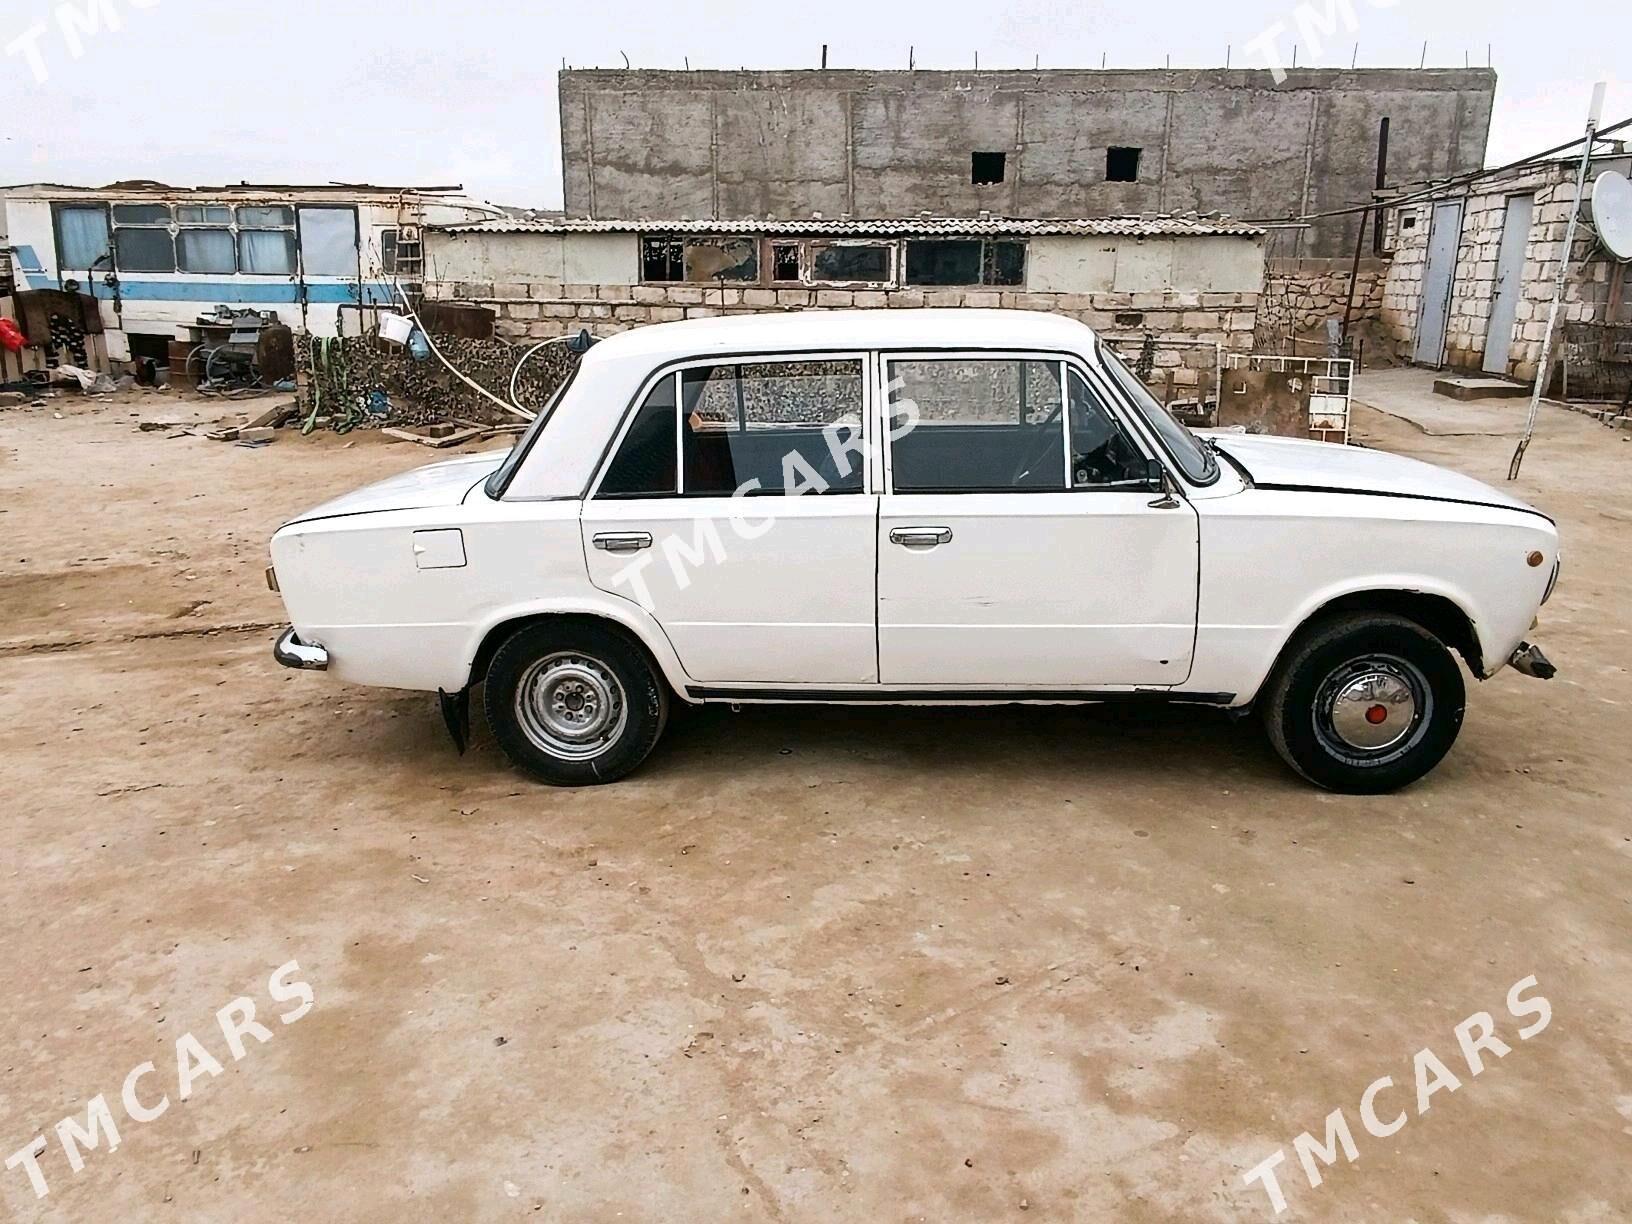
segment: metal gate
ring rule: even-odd
[[[1507,376],[1518,303],[1523,289],[1523,272],[1527,246],[1533,215],[1534,195],[1508,197],[1498,256],[1496,283],[1482,366],[1486,372],[1503,377]]]
[[[1462,226],[1463,205],[1461,201],[1437,203],[1433,212],[1423,286],[1422,306],[1418,324],[1413,359],[1417,364],[1439,367],[1444,359],[1447,328]]]

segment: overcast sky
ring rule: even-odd
[[[453,0],[266,0],[252,5],[203,0],[0,0],[0,136],[0,183],[50,181],[98,185],[121,178],[152,178],[175,184],[354,181],[400,184],[463,183],[474,194],[507,204],[557,208],[562,200],[555,74],[564,61],[576,67],[680,67],[816,67],[825,41],[833,67],[905,68],[910,45],[920,68],[991,68],[1088,67],[1193,67],[1238,66],[1265,66],[1248,44],[1282,22],[1281,54],[1290,61],[1300,3],[1323,15],[1334,0],[1142,0],[1124,3],[1042,0],[878,0],[577,3]],[[1632,116],[1632,1],[1615,0],[1348,0],[1357,28],[1349,33],[1338,0],[1338,32],[1317,55],[1306,39],[1297,54],[1299,66],[1348,66],[1356,48],[1361,67],[1416,67],[1426,42],[1429,67],[1492,63],[1500,75],[1488,160],[1495,164],[1556,144],[1581,133],[1594,80],[1610,81],[1605,122]],[[87,10],[113,11],[121,28],[81,34]]]

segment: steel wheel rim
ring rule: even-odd
[[[1319,688],[1314,705],[1314,727],[1317,738],[1329,753],[1351,764],[1367,766],[1386,764],[1403,756],[1422,740],[1433,714],[1433,694],[1425,675],[1414,663],[1393,655],[1372,655],[1351,660],[1334,669]]]
[[[623,686],[611,668],[598,659],[576,652],[558,652],[530,664],[517,683],[514,703],[517,722],[528,739],[541,750],[562,760],[587,761],[601,755],[620,737],[628,722],[628,706]]]

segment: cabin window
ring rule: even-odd
[[[238,267],[243,274],[293,276],[296,269],[296,251],[293,208],[281,205],[264,206],[240,206],[235,210],[238,227]]]
[[[358,233],[356,211],[348,207],[313,207],[303,206],[298,209],[298,221],[301,269],[306,276],[357,278],[359,273]]]
[[[176,245],[178,271],[196,274],[233,275],[237,270],[236,248],[231,228],[231,208],[224,205],[178,205],[175,210],[177,224]]]
[[[971,239],[932,240],[911,240],[906,243],[905,283],[909,285],[975,285],[1016,286],[1024,282],[1025,243],[1018,242]]]
[[[882,284],[891,281],[892,245],[848,243],[844,244],[812,244],[812,274],[815,281],[826,282]]]
[[[177,269],[176,249],[170,227],[172,219],[170,206],[159,204],[114,204],[111,209],[116,262],[120,272],[141,272],[174,273]]]
[[[109,263],[111,246],[108,210],[101,206],[56,205],[54,209],[59,265],[64,272],[88,272],[99,265],[111,270]]]

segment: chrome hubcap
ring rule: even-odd
[[[1328,752],[1355,765],[1373,766],[1387,763],[1409,752],[1424,736],[1433,713],[1433,695],[1425,675],[1415,664],[1391,654],[1357,658],[1335,669],[1320,687],[1314,705],[1314,730]]]
[[[1366,751],[1376,751],[1392,746],[1410,732],[1416,713],[1416,701],[1410,686],[1399,676],[1380,670],[1374,670],[1349,681],[1340,688],[1332,699],[1330,715],[1333,732],[1350,747]]]
[[[565,760],[587,760],[599,755],[619,737],[627,724],[627,704],[624,691],[615,674],[603,662],[585,655],[562,651],[531,664],[519,679],[514,700],[518,722],[530,740],[542,750]]]

